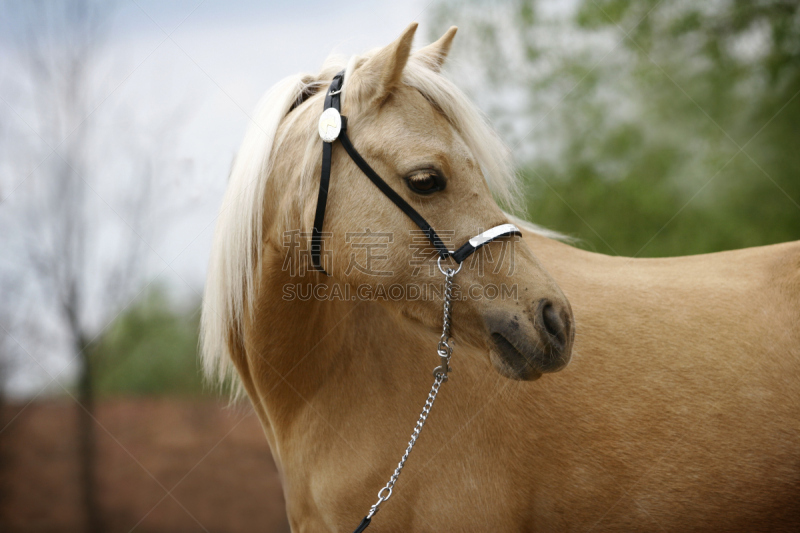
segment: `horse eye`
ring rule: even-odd
[[[430,194],[444,189],[445,182],[435,172],[429,171],[424,171],[408,177],[407,180],[409,188],[414,192],[418,194]]]

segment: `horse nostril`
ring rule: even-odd
[[[484,318],[490,338],[490,355],[496,367],[503,375],[516,379],[532,380],[537,379],[544,373],[559,371],[567,365],[571,358],[574,329],[571,310],[568,301],[557,298],[553,299],[542,298],[529,302],[524,318],[502,310],[491,310]]]
[[[564,350],[567,344],[568,332],[568,318],[564,319],[553,304],[548,300],[544,300],[540,305],[540,316],[544,329],[549,336],[551,342],[556,349],[560,351]]]

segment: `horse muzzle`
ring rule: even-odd
[[[490,357],[495,368],[503,375],[509,378],[519,380],[537,380],[543,373],[556,372],[566,367],[571,358],[572,346],[574,338],[574,320],[568,301],[544,298],[530,304],[523,312],[512,312],[497,310],[489,312],[484,318],[490,339]]]

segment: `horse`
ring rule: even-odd
[[[282,477],[288,518],[293,532],[352,531],[375,500],[395,466],[430,387],[442,325],[442,273],[453,275],[456,266],[446,254],[437,256],[409,218],[372,184],[337,140],[330,145],[328,206],[322,229],[323,268],[315,269],[309,252],[323,164],[317,124],[336,72],[344,70],[340,107],[352,145],[396,193],[454,245],[496,224],[514,223],[522,236],[504,236],[485,245],[454,279],[460,294],[452,298],[452,366],[424,428],[389,500],[371,517],[373,531],[606,531],[800,531],[800,242],[688,257],[640,259],[607,256],[578,249],[554,233],[512,216],[520,193],[508,151],[470,100],[441,71],[457,30],[412,53],[415,23],[390,45],[350,59],[330,57],[318,75],[296,75],[279,82],[261,101],[233,166],[216,227],[202,311],[202,358],[208,377],[234,383],[234,395],[249,397]],[[435,287],[422,297],[405,288]]]

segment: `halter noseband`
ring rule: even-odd
[[[319,133],[323,141],[322,168],[311,243],[311,252],[312,264],[315,270],[325,272],[320,260],[322,231],[330,182],[332,154],[332,143],[338,139],[350,157],[368,178],[400,209],[423,231],[439,254],[440,259],[453,258],[455,262],[460,264],[480,247],[498,238],[509,235],[521,235],[519,229],[512,224],[502,224],[492,228],[472,238],[458,249],[452,252],[448,250],[431,225],[405,200],[382,179],[361,156],[355,148],[347,135],[347,119],[340,114],[341,93],[344,81],[344,71],[340,71],[333,79],[325,96],[324,109],[319,122]]]

